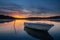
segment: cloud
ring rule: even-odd
[[[21,5],[19,5],[15,3],[14,3],[11,1],[6,0],[5,2],[5,0],[3,1],[0,0],[0,9],[12,10],[16,10],[20,11],[22,9]]]
[[[31,11],[27,9],[22,9],[22,12],[31,13]]]
[[[33,14],[37,13],[35,14],[39,14],[46,13],[44,14],[49,13],[54,13],[56,12],[52,9],[45,8],[39,7],[41,8],[30,8],[26,9],[28,8],[22,10],[22,12],[24,12]]]
[[[38,0],[40,1],[34,0],[29,0],[31,1],[24,0],[26,1],[22,0],[8,0],[10,1],[6,0],[7,1],[3,0],[0,0],[0,14],[3,14],[1,13],[6,14],[11,14],[11,12],[21,12],[28,14],[33,14],[38,15],[36,14],[40,15],[38,14],[42,15],[53,14],[60,14],[60,4],[59,0]],[[22,13],[20,13],[20,14],[21,14]]]

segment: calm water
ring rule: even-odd
[[[44,39],[42,37],[44,36],[45,38],[54,38],[52,39],[51,40],[55,39],[53,40],[60,40],[59,36],[60,38],[60,22],[48,21],[42,21],[44,20],[40,21],[34,21],[22,20],[16,20],[14,21],[2,23],[0,23],[0,40],[37,40]],[[47,34],[43,35],[42,33],[42,36],[38,36],[41,35],[41,33],[36,31],[31,31],[30,29],[30,32],[29,29],[28,29],[24,30],[24,22],[38,22],[43,23],[54,24],[54,26],[49,30]],[[28,33],[29,30],[30,33],[31,34]],[[27,32],[26,30],[27,30],[28,30]],[[34,34],[35,34],[35,35],[34,36]],[[36,37],[36,35],[37,35],[37,36]],[[49,36],[50,37],[48,37],[48,36]],[[48,39],[48,40],[49,40],[50,39]]]

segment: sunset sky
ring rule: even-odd
[[[20,17],[18,18],[25,17],[23,18],[30,16],[36,16],[40,17],[38,16],[45,17],[59,15],[60,17],[60,0],[0,0],[0,15],[9,15],[14,17],[18,17],[16,18]]]

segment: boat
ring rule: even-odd
[[[24,28],[26,28],[35,30],[39,30],[48,31],[51,27],[55,26],[53,24],[49,24],[43,23],[38,23],[28,22],[24,22]]]

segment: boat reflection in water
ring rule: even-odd
[[[24,28],[24,29],[27,33],[33,37],[43,40],[54,40],[52,36],[48,33],[48,31],[41,29],[43,30],[33,28],[25,27]],[[32,25],[33,25],[33,24],[32,23]],[[43,25],[44,25],[44,24],[43,23]],[[31,26],[30,25],[30,27],[31,27]],[[43,27],[43,26],[42,25],[42,27]],[[41,28],[41,27],[40,26],[40,28]],[[46,26],[46,28],[47,28],[47,27]]]

